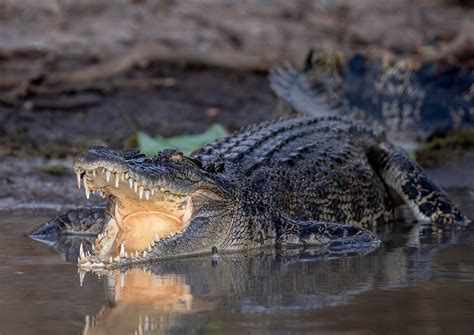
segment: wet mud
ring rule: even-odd
[[[412,60],[442,58],[447,61],[463,62],[463,55],[473,53],[474,10],[470,1],[430,0],[419,2],[405,0],[385,2],[370,0],[354,2],[342,1],[278,1],[242,2],[121,0],[117,2],[81,0],[77,1],[50,0],[44,1],[8,0],[0,3],[0,151],[0,211],[25,210],[44,208],[57,209],[67,206],[84,204],[84,200],[73,187],[70,165],[73,156],[91,145],[106,145],[116,148],[136,146],[136,130],[167,136],[202,132],[213,122],[219,122],[230,131],[252,123],[273,119],[279,116],[275,98],[269,88],[266,76],[269,67],[287,60],[300,65],[308,49],[319,51],[340,51],[348,55],[359,52],[376,57],[408,57]]]

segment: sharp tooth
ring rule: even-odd
[[[77,181],[77,185],[80,190],[81,186],[81,171],[79,170],[80,171],[76,171]]]
[[[150,191],[149,190],[145,190],[144,192],[146,200],[149,200],[150,196]]]
[[[105,171],[106,177],[106,181],[109,182],[111,177],[111,171],[107,170]]]
[[[135,258],[138,258],[139,256],[139,254],[137,250],[135,253]]]
[[[161,187],[160,186],[160,190],[159,188],[160,192],[164,192],[167,190],[165,188]]]
[[[128,258],[129,258],[128,252],[125,252],[125,257]]]
[[[85,257],[84,251],[83,249],[83,245],[81,242],[80,246],[79,255],[80,255],[80,259],[84,259]]]
[[[79,270],[80,282],[80,286],[82,287],[85,276],[87,273],[88,272],[80,269]]]
[[[145,252],[144,250],[142,254],[144,258],[145,256],[146,258],[147,253],[146,249]]]
[[[139,187],[139,198],[142,199],[144,191],[144,188],[141,184]]]
[[[116,173],[115,176],[115,187],[117,188],[119,187],[119,183],[120,177],[118,173]]]
[[[119,262],[120,260],[120,256],[116,256],[115,259],[116,262]]]
[[[137,192],[138,188],[138,182],[136,181],[134,181],[133,185],[134,183],[134,191]]]
[[[153,187],[151,190],[151,195],[154,195],[156,188]]]
[[[152,247],[153,246],[149,245],[148,250],[148,252],[151,252],[152,251]]]
[[[95,168],[92,172],[94,179],[96,176],[96,171]]]
[[[89,199],[90,195],[90,190],[87,183],[87,179],[88,178],[84,177],[83,181],[85,192],[86,198]]]
[[[113,263],[113,258],[114,257],[110,256],[109,261],[109,263]]]
[[[126,254],[123,242],[120,247],[120,257],[125,257]]]
[[[129,182],[130,189],[132,189],[133,185],[133,178],[132,180],[130,177]]]
[[[121,173],[120,176],[121,176],[121,180],[124,181],[125,181],[125,173]]]

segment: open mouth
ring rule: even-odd
[[[102,231],[94,243],[92,249],[92,254],[81,249],[78,265],[85,268],[94,268],[109,267],[123,263],[147,261],[147,255],[158,245],[179,237],[186,229],[189,224],[193,208],[192,198],[191,194],[179,194],[156,183],[148,181],[137,173],[131,170],[125,171],[115,171],[99,166],[81,166],[76,165],[75,169],[77,176],[78,187],[83,186],[87,199],[92,192],[97,192],[104,198],[109,198],[108,217]]]

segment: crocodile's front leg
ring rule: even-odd
[[[75,209],[71,210],[64,214],[58,216],[36,228],[28,235],[34,238],[49,239],[47,240],[69,235],[93,236],[98,234],[101,230],[105,219],[105,209],[104,205],[99,207],[88,207]]]
[[[375,234],[367,229],[353,225],[312,221],[299,221],[286,218],[277,220],[276,228],[277,236],[277,245],[281,247],[289,246],[290,247],[296,247],[301,246],[306,247],[323,247],[333,251],[344,252],[369,252],[373,251],[380,245],[380,241]]]

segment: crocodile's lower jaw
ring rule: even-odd
[[[101,171],[87,172],[83,179],[87,190],[99,190],[101,195],[109,198],[109,208],[113,209],[103,230],[95,241],[92,248],[92,254],[86,253],[81,250],[78,265],[84,268],[107,268],[117,266],[124,263],[134,263],[149,260],[148,254],[156,247],[170,239],[183,233],[189,224],[193,209],[192,199],[191,195],[182,195],[172,194],[167,191],[156,190],[144,199],[139,192],[144,186],[133,187],[136,182],[129,183],[128,181],[110,183],[105,173]]]

